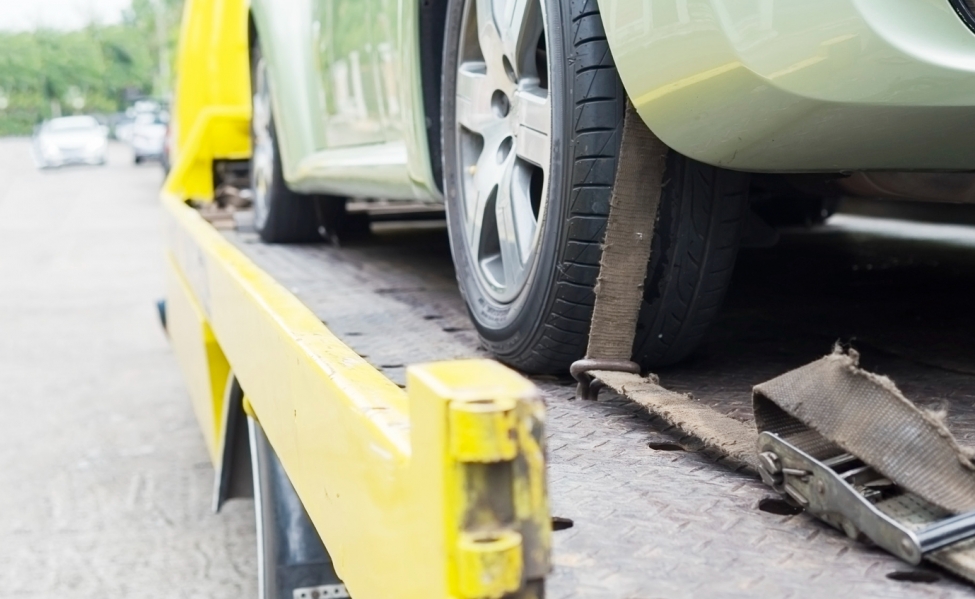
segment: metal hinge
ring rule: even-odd
[[[760,473],[764,482],[812,514],[844,532],[852,538],[864,536],[878,546],[912,564],[918,564],[925,554],[958,542],[975,537],[975,511],[947,518],[947,513],[932,507],[926,513],[938,513],[941,518],[920,527],[909,527],[878,508],[878,504],[894,494],[903,493],[889,480],[851,454],[844,453],[822,461],[816,459],[774,433],[762,432],[758,440]],[[920,498],[916,498],[917,503],[931,506]]]

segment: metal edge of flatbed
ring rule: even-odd
[[[337,571],[355,598],[536,596],[548,571],[550,528],[545,477],[541,405],[534,385],[509,369],[489,360],[453,361],[410,367],[405,392],[338,339],[308,308],[225,239],[194,210],[173,195],[164,193],[167,248],[167,315],[169,335],[215,463],[219,452],[223,388],[230,372],[245,391],[245,408],[260,421],[334,560]],[[510,480],[504,488],[487,481]]]
[[[908,567],[896,559],[850,540],[805,515],[778,515],[757,509],[770,492],[758,479],[735,472],[733,465],[708,452],[695,452],[695,442],[648,415],[641,405],[607,391],[599,402],[573,401],[568,381],[539,376],[535,380],[546,402],[547,463],[552,514],[574,521],[574,526],[553,535],[553,571],[546,580],[547,595],[560,598],[742,596],[824,596],[840,589],[854,589],[865,596],[911,597],[926,596],[968,596],[969,590],[947,577],[932,585],[918,585],[885,577]],[[404,382],[401,364],[414,360],[456,359],[481,354],[450,268],[444,230],[404,223],[398,227],[377,229],[369,241],[336,248],[327,244],[280,246],[262,244],[242,218],[237,229],[221,229],[219,233],[304,303],[354,350],[396,382]],[[929,569],[916,575],[940,578]],[[688,450],[660,451],[658,447]]]
[[[883,573],[902,568],[894,558],[861,547],[807,518],[769,515],[755,509],[764,492],[761,483],[717,465],[705,453],[656,451],[646,446],[669,438],[663,424],[648,417],[637,404],[611,394],[597,403],[571,401],[571,389],[562,383],[543,379],[536,382],[548,405],[545,417],[549,455],[545,460],[554,514],[575,520],[573,529],[556,533],[553,558],[555,569],[546,582],[551,597],[641,597],[654,590],[670,596],[808,596],[849,588],[873,597],[967,596],[967,589],[948,580],[929,586],[887,580]],[[449,274],[415,263],[421,256],[369,244],[358,249],[323,246],[265,246],[252,234],[216,229],[183,203],[167,198],[171,262],[185,265],[172,270],[171,283],[200,289],[199,296],[211,298],[210,311],[236,305],[214,289],[226,285],[226,272],[205,285],[200,273],[208,268],[233,271],[234,286],[245,288],[236,308],[265,313],[270,320],[296,322],[330,339],[358,330],[357,336],[336,343],[341,356],[370,374],[370,381],[407,403],[402,369],[382,366],[410,360],[451,359],[481,354],[469,334],[455,329],[466,321]],[[277,353],[266,344],[247,350],[235,350],[245,332],[228,330],[242,315],[215,314],[208,354],[194,363],[223,356],[216,339],[238,353],[268,356]],[[362,577],[396,581],[399,572],[387,569],[383,558],[367,550],[344,558]],[[441,576],[447,557],[431,555],[426,567],[411,571],[414,576]],[[355,588],[352,596],[411,596],[409,587],[385,587],[382,592]],[[406,554],[420,549],[410,538],[417,529],[384,530],[410,546]],[[211,327],[200,305],[195,329]],[[371,517],[382,510],[358,510],[348,518]],[[371,531],[340,532],[363,539]],[[400,523],[385,519],[386,526],[397,527]],[[329,474],[318,472],[317,485]],[[330,429],[321,421],[317,433]],[[338,284],[343,294],[330,293]],[[326,319],[333,334],[320,323]],[[177,358],[191,352],[177,350]]]

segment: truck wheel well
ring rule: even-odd
[[[251,454],[249,444],[247,417],[243,409],[244,392],[232,372],[229,376],[224,396],[223,417],[223,438],[220,443],[221,451],[215,474],[213,501],[213,511],[217,513],[228,499],[253,497]]]
[[[419,54],[421,66],[421,79],[428,145],[434,179],[439,190],[443,191],[442,172],[441,125],[441,97],[444,32],[448,0],[422,0],[419,4]]]

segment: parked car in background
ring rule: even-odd
[[[164,138],[162,155],[160,161],[165,174],[168,176],[172,166],[171,156],[172,140],[172,123],[166,123],[166,130]]]
[[[36,131],[33,142],[33,149],[35,161],[39,168],[48,168],[71,164],[82,164],[103,165],[107,162],[108,129],[91,116],[72,116],[52,119],[43,123]]]
[[[131,144],[134,156],[134,162],[138,164],[147,160],[157,160],[162,161],[164,157],[164,149],[167,130],[166,124],[159,113],[143,113],[136,116],[132,127]]]
[[[134,119],[124,114],[114,125],[112,131],[114,139],[127,143],[131,142],[133,127],[134,123]]]

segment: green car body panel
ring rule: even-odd
[[[975,150],[970,131],[975,119],[975,36],[945,0],[599,0],[607,37],[628,95],[649,127],[669,146],[690,157],[712,165],[754,172],[839,172],[866,170],[975,171]],[[252,15],[263,53],[269,62],[274,111],[286,180],[295,191],[440,202],[429,147],[427,121],[441,116],[425,114],[419,48],[419,0],[252,0]]]
[[[669,146],[700,161],[734,169],[763,172],[789,172],[873,170],[975,170],[975,148],[970,133],[975,117],[975,37],[945,0],[600,0],[607,35],[627,93],[650,128]]]
[[[433,177],[420,82],[417,0],[252,0],[251,12],[261,49],[270,66],[272,102],[284,172],[290,188],[302,192],[408,200],[439,201],[441,196]]]

